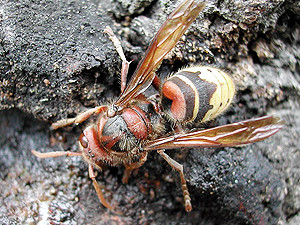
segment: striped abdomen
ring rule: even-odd
[[[222,71],[216,68],[198,66],[200,67],[194,67],[183,69],[167,79],[162,86],[162,106],[165,112],[173,119],[180,122],[203,122],[211,120],[226,110],[232,101],[235,91],[234,83],[228,75]]]

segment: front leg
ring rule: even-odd
[[[107,202],[100,187],[95,178],[96,178],[96,176],[92,165],[90,163],[89,165],[89,176],[93,183],[93,185],[97,193],[99,199],[102,205],[109,209],[113,211],[114,209],[112,205],[111,207],[111,204]]]
[[[34,154],[36,157],[41,158],[48,158],[64,156],[82,156],[82,152],[78,152],[64,151],[55,151],[51,152],[43,153],[33,150],[31,150],[32,154]]]
[[[73,124],[78,124],[83,122],[93,115],[96,115],[101,113],[108,109],[109,108],[105,105],[106,106],[99,106],[88,110],[78,115],[74,118],[69,118],[60,120],[56,122],[51,125],[52,129],[56,129],[67,126]]]
[[[189,212],[192,210],[191,199],[189,195],[188,189],[184,175],[183,170],[183,166],[168,156],[164,151],[165,150],[158,150],[157,152],[167,161],[169,165],[179,173],[181,181],[181,186],[183,193],[185,208],[186,211]]]

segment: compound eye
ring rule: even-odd
[[[87,148],[88,146],[88,141],[85,135],[82,133],[79,138],[79,141],[81,145],[83,148]]]

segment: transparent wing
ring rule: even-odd
[[[169,15],[167,19],[153,39],[145,54],[143,58],[139,63],[137,68],[129,82],[124,91],[114,105],[119,109],[117,110],[122,110],[129,102],[129,101],[137,96],[150,86],[154,78],[154,70],[158,67],[165,56],[175,45],[189,26],[196,18],[205,5],[205,3],[197,0],[187,0],[182,3]]]
[[[256,142],[267,138],[273,135],[279,131],[284,125],[283,121],[281,121],[278,117],[268,116],[264,116],[266,117],[261,117],[230,124],[202,130],[184,134],[175,134],[177,135],[157,139],[147,143],[144,149],[148,151],[152,150],[167,149],[171,149],[185,147],[187,148],[192,147],[217,147],[234,146],[246,144]]]

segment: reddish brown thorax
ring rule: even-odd
[[[132,104],[131,108],[126,108],[118,115],[109,118],[104,112],[100,117],[96,125],[90,125],[85,129],[79,139],[84,154],[88,161],[98,164],[97,161],[111,165],[123,164],[122,156],[126,155],[130,155],[130,151],[137,149],[136,152],[141,148],[141,142],[147,140],[152,133],[152,127],[149,115],[138,106]],[[115,160],[116,158],[120,158],[120,160]]]

